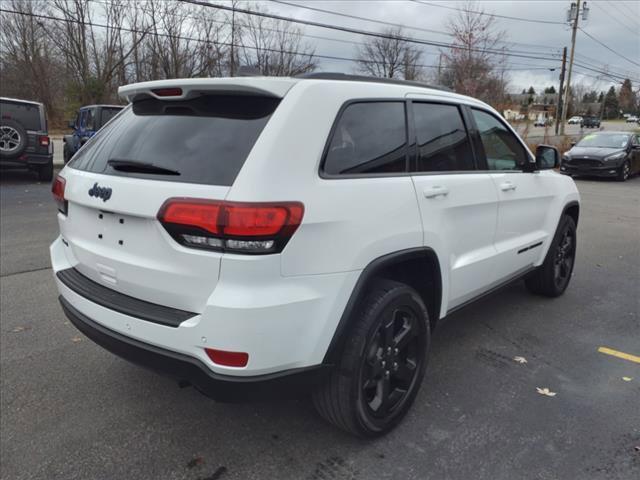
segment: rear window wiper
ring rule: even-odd
[[[106,163],[115,170],[124,172],[171,175],[180,175],[179,171],[170,169],[152,164],[152,163],[143,162],[134,160],[118,159],[111,159]]]

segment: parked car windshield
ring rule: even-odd
[[[627,134],[591,134],[584,137],[576,146],[583,147],[606,148],[624,148],[628,143],[630,136]]]
[[[228,186],[232,184],[263,129],[279,103],[279,99],[268,97],[233,95],[205,95],[197,98],[178,101],[166,101],[149,98],[135,102],[87,142],[76,155],[69,166],[76,169],[117,176],[131,176],[155,180]],[[112,167],[118,162],[145,164],[153,167],[156,172],[174,172],[170,174],[156,173],[152,174]]]

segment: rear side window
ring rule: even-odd
[[[98,127],[102,127],[103,126],[112,118],[119,113],[122,109],[120,108],[102,108],[100,112],[100,122],[98,126]]]
[[[331,175],[352,174],[367,174],[405,172],[407,163],[407,133],[405,107],[405,102],[364,102],[350,104],[343,111],[335,127],[324,162],[324,172]]]
[[[156,99],[146,99],[134,102],[125,112],[98,132],[76,155],[70,164],[72,168],[111,175],[128,176],[167,181],[228,186],[232,184],[263,129],[280,100],[269,97],[229,95],[206,95],[197,98],[181,101],[164,101]],[[116,163],[123,163],[154,166],[156,173],[144,173],[135,168],[113,168]]]
[[[527,160],[527,155],[524,148],[513,133],[507,129],[505,125],[494,116],[486,112],[474,109],[472,109],[472,113],[478,128],[484,149],[489,170],[521,170]]]
[[[418,157],[416,171],[421,172],[457,171],[474,170],[474,161],[470,141],[458,107],[453,105],[426,103],[413,103],[413,108],[418,148]]]
[[[3,101],[0,105],[0,116],[4,119],[10,119],[19,123],[27,130],[39,131],[46,130],[46,126],[41,124],[40,106],[31,104],[23,104]]]

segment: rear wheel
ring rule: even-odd
[[[629,178],[630,174],[630,164],[628,160],[627,159],[619,169],[616,179],[621,182],[625,181]]]
[[[552,297],[560,296],[566,289],[570,281],[575,261],[576,247],[576,225],[574,219],[568,215],[564,215],[561,219],[557,230],[548,252],[542,265],[533,272],[524,280],[527,287],[532,293]]]
[[[327,381],[314,392],[314,404],[322,417],[340,428],[362,437],[371,437],[384,434],[397,425],[407,412],[415,399],[424,375],[430,338],[428,313],[422,299],[415,290],[401,283],[386,280],[377,282],[355,312],[350,330],[338,364]]]

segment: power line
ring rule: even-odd
[[[178,0],[178,1],[217,9],[230,11],[235,10],[236,13],[240,13],[274,19],[283,21],[351,33],[367,36],[388,39],[395,39],[417,44],[434,46],[451,49],[461,49],[460,46],[443,42],[432,41],[401,36],[390,36],[382,33],[323,23],[314,21],[298,19],[264,12],[235,8],[223,5],[214,4],[198,0]],[[504,50],[486,49],[472,47],[463,49],[467,50],[503,56],[516,57],[543,60],[557,61],[557,58],[546,56],[547,57],[514,53],[508,53]]]
[[[223,46],[231,46],[255,50],[259,50],[277,53],[281,53],[326,59],[338,61],[345,61],[357,63],[363,63],[376,64],[376,61],[331,55],[295,51],[291,51],[252,46],[241,44],[234,44],[227,42],[221,42],[206,40],[199,38],[161,33],[123,27],[119,27],[92,22],[61,18],[49,15],[36,14],[16,11],[0,8],[0,12],[50,20],[63,22],[80,24],[84,26],[89,26],[127,32],[178,39],[210,44],[214,43]],[[524,71],[540,69],[547,70],[549,67],[535,67],[531,68],[525,68],[503,69],[506,71]],[[433,65],[417,64],[416,67],[433,69],[444,68],[448,69],[454,67],[440,67]]]
[[[616,17],[611,13],[608,12],[605,8],[600,6],[598,3],[594,3],[595,6],[603,12],[610,18],[633,34],[637,34],[637,32],[630,28],[627,24],[623,23],[620,19]]]
[[[618,56],[637,66],[640,66],[640,63],[634,61],[621,54],[608,46],[587,32],[582,28],[579,27],[580,30],[591,39],[607,49]]]
[[[431,6],[457,11],[493,17],[526,22],[543,24],[547,24],[566,25],[562,22],[552,21],[537,19],[531,19],[488,13],[481,11],[460,8],[443,5],[419,0],[409,0],[419,4]]]
[[[302,5],[282,0],[270,0],[271,2],[317,12],[353,19],[375,23],[388,26],[437,34],[452,37],[453,35],[448,32],[430,29],[375,19],[368,17],[366,17],[314,7],[307,5]],[[529,47],[533,46],[537,49],[540,49],[558,51],[556,47],[515,42],[499,42],[504,44],[519,45]],[[543,52],[529,52],[532,53],[545,53]]]

